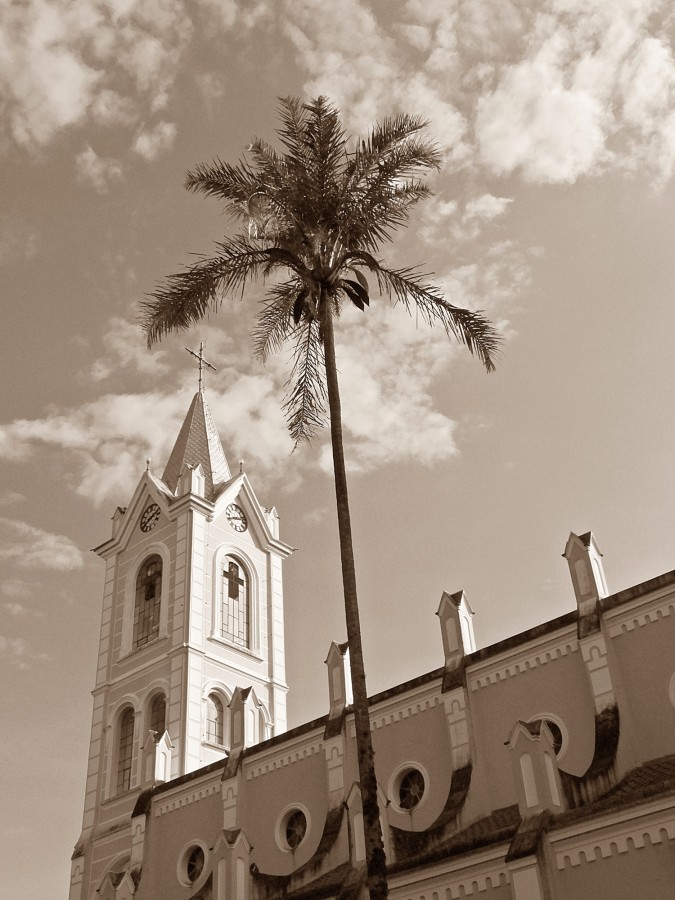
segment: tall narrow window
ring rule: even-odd
[[[166,700],[163,694],[158,694],[153,698],[150,710],[150,728],[155,734],[155,741],[159,740],[164,733],[165,727]]]
[[[248,648],[250,644],[249,625],[249,587],[247,575],[239,562],[230,557],[224,557],[223,566],[221,636],[242,647]]]
[[[129,790],[131,777],[135,715],[133,709],[127,708],[120,719],[117,760],[117,772],[116,793],[121,793]]]
[[[137,578],[136,588],[133,647],[140,648],[158,636],[159,630],[161,595],[162,565],[161,556],[153,555],[144,561]]]
[[[224,743],[224,710],[223,705],[218,696],[212,693],[207,697],[206,710],[206,739],[208,742],[222,746]]]

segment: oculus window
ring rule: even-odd
[[[403,774],[398,783],[398,805],[401,810],[410,811],[416,808],[420,803],[423,798],[425,791],[425,782],[424,777],[420,771],[416,769],[410,769]]]
[[[303,811],[299,809],[293,809],[285,818],[283,828],[283,837],[288,848],[292,851],[296,850],[303,841],[306,835],[308,826],[306,817]]]

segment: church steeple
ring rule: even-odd
[[[213,502],[221,488],[232,477],[220,439],[204,395],[203,390],[198,390],[193,399],[174,446],[161,479],[174,494],[178,487],[180,477],[186,466],[195,467],[201,464],[205,477],[205,498]]]
[[[234,712],[245,713],[246,744],[256,743],[286,730],[286,697],[282,565],[293,549],[279,538],[277,513],[260,505],[245,472],[232,476],[201,385],[184,420],[161,480],[145,469],[129,502],[114,513],[112,536],[95,550],[107,562],[82,835],[75,852],[71,900],[92,896],[103,872],[113,866],[124,836],[119,824],[129,819],[141,791],[158,779],[173,779],[227,756],[235,744]],[[246,699],[245,710],[231,703],[243,695]],[[200,346],[200,366],[205,364]]]

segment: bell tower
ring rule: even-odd
[[[230,745],[230,702],[237,688],[249,691],[250,741],[256,743],[286,730],[286,695],[283,618],[282,563],[292,549],[279,539],[279,521],[275,509],[261,506],[244,471],[232,475],[201,386],[191,403],[161,479],[146,468],[127,507],[118,507],[112,519],[112,536],[95,550],[106,562],[104,594],[82,835],[74,853],[70,900],[88,900],[103,873],[128,862],[122,854],[128,851],[130,813],[141,791],[155,782],[173,779],[227,756]]]

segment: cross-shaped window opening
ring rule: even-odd
[[[248,580],[245,570],[237,561],[229,557],[225,557],[223,565],[222,605],[221,636],[241,647],[249,648],[250,644],[249,627],[249,593]]]

